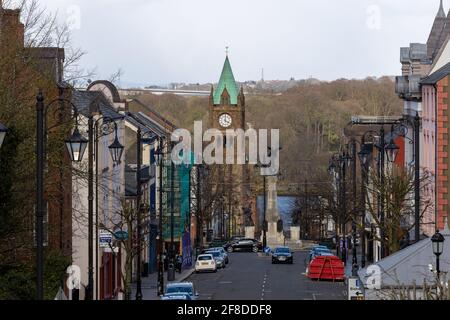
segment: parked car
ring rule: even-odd
[[[227,264],[229,263],[229,259],[227,251],[222,247],[213,247],[215,248],[206,249],[204,253],[210,253],[212,251],[217,251],[221,252],[224,258],[225,263]]]
[[[233,242],[230,242],[225,245],[225,249],[229,252],[242,251],[250,251],[257,252],[262,250],[262,243],[255,239],[244,238]]]
[[[208,244],[208,248],[223,247],[227,242],[226,240],[216,239],[215,239]]]
[[[276,247],[274,251],[272,253],[272,264],[279,263],[286,263],[293,264],[293,255],[291,251],[288,247]]]
[[[164,294],[161,298],[161,300],[196,300],[198,296],[198,293],[194,290],[194,286],[192,282],[180,282],[178,283],[173,283],[167,284],[166,289]]]
[[[161,300],[193,300],[190,295],[183,293],[179,293],[177,294],[162,295]]]
[[[310,252],[309,253],[309,261],[312,261],[315,257],[323,255],[333,255],[330,249],[327,248],[322,246],[317,246],[313,248],[312,248]]]
[[[220,251],[216,250],[212,250],[209,252],[207,252],[207,254],[211,254],[213,257],[215,259],[217,268],[225,268],[226,266],[225,259],[223,255]]]
[[[242,239],[245,239],[245,236],[239,235],[234,235],[236,236],[232,236],[230,239],[230,242],[234,242]]]
[[[196,273],[198,273],[204,271],[208,271],[217,272],[217,268],[216,261],[213,256],[212,254],[202,254],[197,257],[196,265],[195,263],[195,269]]]

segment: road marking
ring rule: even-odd
[[[223,281],[219,282],[219,284],[232,284],[232,282],[230,281]]]

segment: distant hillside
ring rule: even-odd
[[[369,78],[362,80],[338,80],[330,82],[306,81],[300,82],[281,93],[270,90],[256,89],[247,89],[248,94],[246,98],[247,109],[246,120],[257,128],[276,128],[281,130],[281,142],[283,149],[281,156],[281,164],[286,183],[294,183],[305,179],[321,181],[325,179],[326,170],[330,154],[339,149],[342,129],[354,114],[363,115],[390,115],[401,114],[402,108],[401,100],[394,93],[394,83],[390,77],[385,77],[377,79]],[[150,106],[174,123],[180,127],[192,129],[194,120],[203,120],[206,124],[208,120],[208,98],[167,95],[158,96],[150,94],[146,94],[136,97],[142,102]]]

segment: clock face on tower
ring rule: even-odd
[[[232,119],[230,115],[226,113],[219,115],[219,123],[221,127],[226,128],[230,127],[232,123]]]

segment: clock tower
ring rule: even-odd
[[[228,56],[226,57],[217,88],[211,88],[210,101],[210,122],[211,126],[225,132],[226,129],[235,129],[240,128],[245,130],[245,99],[242,87],[239,89],[235,81]]]
[[[209,113],[210,127],[220,130],[224,136],[227,129],[241,129],[245,131],[245,99],[243,87],[238,87],[235,80],[228,56],[227,54],[219,81],[215,89],[212,85],[209,100]],[[231,165],[229,164],[220,165],[218,169],[220,176],[216,178],[217,183],[217,187],[221,194],[225,205],[221,204],[219,211],[225,210],[228,220],[221,222],[227,225],[228,235],[243,235],[246,223],[245,212],[247,211],[250,195],[248,179],[248,166],[235,163]]]

